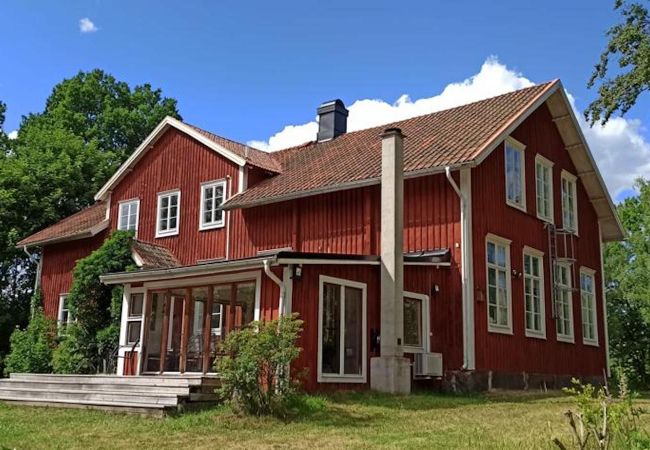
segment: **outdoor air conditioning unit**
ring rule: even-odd
[[[441,353],[415,353],[414,376],[417,377],[443,377],[443,361]]]

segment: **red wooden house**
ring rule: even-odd
[[[598,378],[608,366],[606,311],[603,300],[602,243],[621,239],[623,235],[613,204],[558,80],[470,104],[370,129],[346,133],[347,110],[339,100],[319,107],[319,131],[315,141],[274,153],[262,152],[170,118],[163,121],[96,195],[96,204],[20,242],[20,246],[42,248],[40,276],[45,312],[63,325],[72,319],[65,308],[75,261],[95,250],[113,229],[136,230],[133,259],[141,268],[136,272],[105,274],[103,283],[125,286],[118,373],[124,375],[210,372],[223,335],[249,322],[297,312],[305,323],[297,367],[309,369],[305,385],[309,390],[364,387],[399,393],[441,377],[446,388],[520,387],[563,384],[571,376]]]

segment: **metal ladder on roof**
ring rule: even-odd
[[[568,290],[572,292],[578,290],[575,288],[576,278],[575,236],[574,232],[561,228],[557,228],[553,223],[546,223],[545,226],[548,235],[549,263],[549,270],[551,285],[552,317],[557,319],[557,300],[560,292]],[[569,267],[569,271],[571,278],[571,288],[568,288],[558,282],[556,269],[558,265],[564,265]]]

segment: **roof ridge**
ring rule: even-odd
[[[478,100],[431,112],[414,116],[399,120],[356,130],[344,133],[340,136],[352,135],[361,132],[367,132],[370,130],[390,127],[410,121],[415,119],[419,119],[441,113],[455,110],[461,108],[469,107],[476,104],[492,100],[506,96],[536,88],[547,87],[560,81],[557,78],[556,79],[522,88]],[[315,144],[317,141],[312,140],[293,146],[277,150],[270,153],[281,153]]]

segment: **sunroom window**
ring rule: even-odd
[[[164,193],[158,194],[157,223],[157,228],[156,237],[163,237],[178,234],[180,215],[180,191],[173,191]]]
[[[320,281],[319,328],[319,355],[318,378],[320,382],[364,382],[366,375],[366,284],[322,276]]]
[[[126,344],[131,345],[138,343],[140,339],[142,324],[144,300],[144,293],[132,293],[129,298],[126,338]]]

